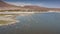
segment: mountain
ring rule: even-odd
[[[48,10],[60,11],[60,8],[50,8],[37,6],[29,5],[31,6],[26,5],[28,6],[22,6],[24,7],[12,5],[5,2],[1,0],[0,1],[0,10],[24,10],[28,9],[29,10],[40,11],[50,11]]]
[[[24,6],[24,8],[27,8],[31,10],[40,10],[38,11],[43,10],[47,10],[49,9],[45,7],[35,6],[31,6],[33,5],[29,6]]]
[[[14,7],[14,5],[7,4],[7,3],[1,0],[0,1],[0,7]]]
[[[20,9],[20,7],[13,5],[7,3],[1,0],[0,1],[0,10],[13,10]]]
[[[43,10],[44,9],[45,11],[45,7],[33,6],[24,6],[24,7],[12,5],[5,2],[1,0],[0,1],[0,10],[25,10],[26,9],[33,10],[31,9],[36,10]]]

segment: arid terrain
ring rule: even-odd
[[[51,10],[56,11],[60,11],[60,8],[50,8],[46,7],[34,6],[24,6],[24,7],[12,5],[5,2],[1,0],[0,1],[0,10],[10,10],[10,11],[12,10],[16,11],[14,10],[21,11],[26,11],[24,10],[33,11],[47,11]]]

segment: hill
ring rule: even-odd
[[[50,8],[37,6],[31,6],[33,5],[28,6],[28,5],[23,7],[19,6],[12,5],[5,2],[1,0],[0,1],[0,10],[30,10],[34,11],[32,10],[37,11],[47,11],[51,10],[56,11],[60,11],[60,8]]]

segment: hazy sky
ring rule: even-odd
[[[52,8],[60,8],[60,0],[3,0],[5,1],[12,4],[16,5],[20,6],[19,5],[23,6],[24,5],[35,5],[47,7]]]

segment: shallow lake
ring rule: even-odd
[[[60,13],[50,12],[48,13],[36,13],[31,15],[25,16],[18,16],[16,17],[20,22],[16,24],[12,25],[4,26],[0,26],[0,34],[60,34]]]

